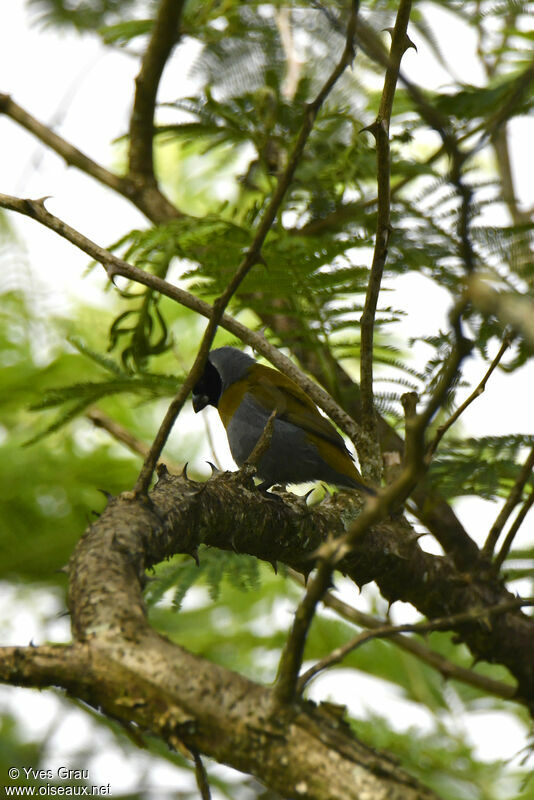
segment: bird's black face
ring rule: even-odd
[[[220,376],[217,370],[208,359],[203,374],[193,389],[192,396],[193,408],[196,413],[204,408],[209,404],[217,407],[218,402],[222,391],[222,384]]]

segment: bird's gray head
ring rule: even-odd
[[[221,394],[233,383],[243,378],[250,367],[255,363],[254,359],[236,348],[226,346],[210,351],[205,369],[203,374],[193,389],[193,407],[196,413],[209,404],[216,407]]]

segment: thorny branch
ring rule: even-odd
[[[516,691],[512,685],[491,678],[456,664],[415,639],[396,634],[388,638],[398,647],[434,669],[447,679],[452,679],[475,687],[486,693],[505,699],[513,699]],[[149,449],[147,445],[136,439],[127,431],[97,409],[91,409],[86,415],[95,425],[107,431],[111,437],[132,451],[145,457]],[[322,597],[323,605],[333,608],[341,617],[360,626],[373,630],[387,626],[387,622],[350,606],[328,591]],[[508,538],[521,523],[534,501],[534,493],[531,493],[510,530],[503,547],[507,544]],[[303,575],[289,568],[289,576],[300,585],[304,585]],[[183,468],[178,465],[165,462],[171,472],[180,473]],[[249,462],[255,463],[255,454],[252,452]],[[261,444],[262,434],[257,449]]]

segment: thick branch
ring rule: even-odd
[[[67,686],[70,692],[120,718],[129,720],[175,744],[178,739],[188,747],[253,774],[284,796],[329,800],[361,797],[365,785],[370,797],[421,798],[432,797],[384,758],[357,744],[349,730],[303,701],[280,707],[272,716],[272,690],[255,684],[238,675],[192,655],[164,640],[148,626],[140,593],[145,568],[178,549],[188,550],[201,539],[222,536],[232,548],[230,527],[241,537],[266,548],[268,544],[254,518],[258,512],[269,523],[299,511],[301,526],[315,531],[304,503],[296,498],[294,509],[245,488],[231,473],[203,485],[163,474],[148,503],[120,498],[115,499],[81,539],[69,565],[70,588],[69,598],[74,634],[81,650],[86,649],[88,664],[66,670],[59,682],[51,670],[49,681]],[[12,665],[1,673],[4,679],[32,684],[30,672],[23,681]],[[33,648],[19,649],[13,659],[18,665],[33,657]],[[285,542],[303,560],[302,549],[289,539]],[[338,518],[338,509],[330,513],[330,521]]]
[[[110,504],[101,519],[117,548],[122,551],[126,546],[132,575],[176,552],[193,553],[201,543],[251,554],[268,561],[279,560],[301,572],[309,573],[318,549],[331,535],[342,536],[345,532],[342,520],[348,512],[341,494],[311,512],[305,502],[293,495],[283,495],[283,503],[274,501],[251,487],[250,491],[230,473],[218,476],[203,484],[164,474],[150,495],[153,511],[141,503],[117,499]],[[375,580],[386,599],[408,601],[428,618],[441,617],[505,603],[514,598],[490,572],[476,575],[460,575],[447,558],[427,554],[418,546],[417,537],[402,518],[383,522],[363,534],[337,567],[359,585]],[[492,619],[458,625],[455,632],[469,646],[475,658],[505,664],[518,682],[518,698],[534,707],[534,620],[519,611],[513,610]],[[78,555],[74,559],[73,622],[78,637],[83,637],[88,629],[110,628],[108,605],[115,607],[113,581],[106,571],[100,573],[82,568]],[[142,608],[133,589],[128,612],[143,620]],[[122,544],[123,534],[116,531],[135,531],[144,545]],[[102,545],[99,539],[93,553],[101,568]],[[97,595],[103,601],[96,606],[93,600]],[[122,625],[120,614],[115,624]],[[92,576],[88,585],[85,576]]]
[[[114,637],[93,635],[91,642],[71,646],[13,647],[0,649],[0,680],[16,685],[33,687],[60,686],[76,697],[117,719],[136,723],[140,729],[160,737],[173,748],[187,746],[193,753],[204,752],[219,761],[256,776],[266,785],[284,797],[308,800],[360,800],[363,796],[396,800],[438,800],[433,793],[421,786],[385,757],[370,750],[356,740],[347,726],[341,726],[324,711],[305,704],[292,708],[288,720],[268,718],[269,690],[235,673],[190,654],[151,631],[145,623],[139,623],[134,641],[117,631]],[[123,554],[114,560],[116,568],[124,567],[114,578],[118,605],[125,601],[121,590],[129,577],[124,569],[128,558]]]

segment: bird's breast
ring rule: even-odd
[[[241,404],[247,387],[238,382],[228,387],[222,394],[217,405],[218,411],[225,428],[228,429],[231,420]]]

